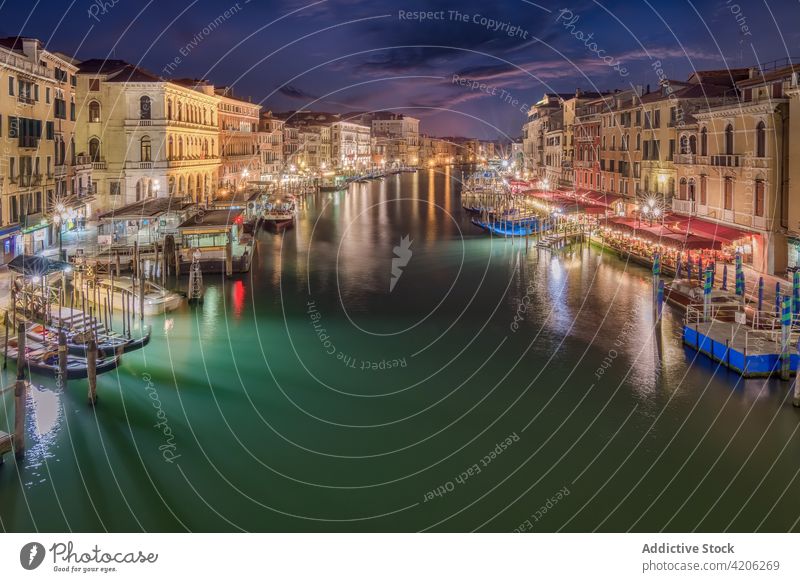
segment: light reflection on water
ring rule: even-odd
[[[30,471],[26,486],[31,487],[46,482],[49,472],[47,463],[57,459],[58,455],[56,449],[64,417],[62,400],[63,396],[55,390],[34,384],[30,384],[29,388],[28,409],[28,431],[26,435],[26,452],[24,460],[25,468]]]
[[[183,529],[164,504],[192,529],[227,530],[232,522],[247,530],[417,530],[444,519],[444,529],[470,530],[491,519],[488,529],[508,532],[555,491],[586,473],[541,529],[556,530],[588,503],[569,527],[591,531],[641,479],[641,484],[602,527],[617,531],[629,528],[694,450],[689,467],[716,468],[713,480],[685,470],[639,527],[658,530],[696,492],[669,527],[691,530],[712,502],[719,508],[700,529],[723,529],[754,490],[754,478],[769,474],[770,488],[755,495],[741,515],[740,528],[755,527],[777,502],[767,522],[771,528],[791,527],[799,485],[793,479],[800,450],[795,411],[783,401],[787,386],[773,380],[739,382],[680,345],[681,315],[667,308],[660,328],[653,327],[649,272],[585,245],[554,252],[484,235],[460,212],[457,192],[441,173],[428,171],[352,187],[349,193],[310,195],[294,229],[278,234],[260,233],[252,273],[230,280],[208,277],[204,304],[172,313],[146,351],[127,354],[119,371],[99,378],[100,405],[93,411],[85,406],[85,382],[71,383],[64,405],[68,425],[52,413],[60,404],[59,392],[36,394],[42,410],[35,429],[50,469],[54,488],[78,501],[64,509],[71,528],[136,530],[140,524],[119,509],[129,500],[146,530]],[[421,504],[423,495],[472,464],[509,434],[538,416],[516,444],[477,479],[435,504]],[[35,528],[13,498],[18,485],[48,478],[42,467],[22,468],[20,480],[9,462],[0,472],[0,513],[7,528]],[[179,451],[181,472],[160,458],[165,436],[154,427],[154,408],[140,382],[143,372],[151,374]],[[65,529],[43,486],[29,495],[37,527]],[[414,254],[392,294],[388,291],[393,246],[406,234],[414,240]],[[327,336],[352,364],[326,352],[306,308],[310,290]],[[343,306],[365,330],[388,333],[403,329],[429,314],[445,296],[435,314],[408,333],[383,339],[358,331],[345,316]],[[89,499],[85,492],[118,479],[120,488]],[[516,332],[509,327],[527,294],[531,298]],[[407,358],[404,368],[381,369],[384,360]],[[387,516],[361,521],[327,521],[371,514]],[[497,490],[469,509],[453,514],[496,486]],[[611,363],[599,379],[594,376],[613,349]],[[742,478],[732,478],[755,449]],[[95,503],[104,525],[92,517],[90,505]],[[190,495],[185,478],[199,491]],[[732,486],[722,497],[719,483]]]

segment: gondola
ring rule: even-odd
[[[98,332],[96,336],[98,355],[108,357],[141,349],[147,345],[151,338],[151,328],[148,328],[143,336],[135,338],[127,338],[121,335]],[[68,353],[78,356],[85,357],[91,333],[87,331],[66,331]],[[48,343],[44,340],[57,342],[58,330],[45,327],[39,324],[35,324],[26,330],[26,337],[38,343]]]
[[[32,341],[28,341],[25,350],[25,366],[31,373],[56,378],[59,373],[59,357],[56,347],[47,345]],[[88,377],[88,363],[87,358],[67,353],[67,379],[84,379]],[[98,357],[96,363],[96,373],[100,374],[116,369],[120,362],[119,355],[109,357]],[[7,354],[9,358],[16,359],[18,355],[18,346],[16,338],[9,338],[7,346]]]

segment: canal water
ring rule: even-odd
[[[29,403],[28,454],[19,466],[9,457],[0,470],[0,527],[6,531],[606,531],[782,531],[799,529],[800,412],[791,407],[788,382],[740,379],[681,346],[679,316],[667,307],[661,327],[653,327],[650,273],[584,244],[552,252],[489,236],[472,226],[459,204],[459,169],[392,176],[383,181],[353,185],[348,193],[323,193],[306,198],[296,227],[281,234],[261,232],[252,272],[226,281],[208,276],[204,305],[151,319],[154,339],[146,350],[126,355],[120,369],[99,378],[97,408],[86,405],[86,382],[73,381],[64,393],[37,378]],[[14,398],[3,396],[0,425],[7,429]],[[15,366],[9,364],[3,386],[11,383]]]

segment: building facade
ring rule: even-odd
[[[235,97],[229,87],[217,87],[214,92],[219,96],[218,115],[221,162],[218,187],[225,191],[240,189],[250,181],[259,180],[262,173],[262,157],[258,134],[261,106]]]
[[[78,155],[75,142],[76,112],[76,68],[69,57],[43,49],[39,41],[31,38],[12,37],[0,39],[0,142],[3,148],[0,163],[0,241],[4,263],[21,252],[33,253],[54,242],[59,232],[70,228],[92,212],[92,167],[85,156]]]
[[[274,117],[271,111],[261,115],[258,139],[262,171],[261,180],[266,181],[280,180],[283,171],[284,159],[283,145],[284,121]]]
[[[147,197],[168,196],[190,197],[198,202],[212,198],[217,187],[220,164],[218,113],[219,98],[211,85],[201,81],[167,81],[123,61],[95,59],[79,64],[77,85],[78,113],[76,139],[77,150],[91,159],[99,210],[109,210]]]

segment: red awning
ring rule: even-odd
[[[740,239],[745,237],[749,237],[751,233],[732,227],[726,226],[710,221],[694,217],[687,217],[671,215],[668,223],[673,230],[678,230],[687,234],[700,236],[724,244],[731,244]]]
[[[579,193],[579,199],[582,199],[589,203],[603,205],[610,207],[623,198],[616,195],[603,193],[592,190]]]
[[[625,217],[613,217],[609,219],[609,223],[629,229],[634,236],[639,236],[655,243],[676,246],[685,249],[710,249],[719,250],[722,245],[721,241],[713,239],[693,233],[675,229],[675,215],[666,215],[664,224],[655,223],[651,227],[648,221],[641,221],[635,218]]]

